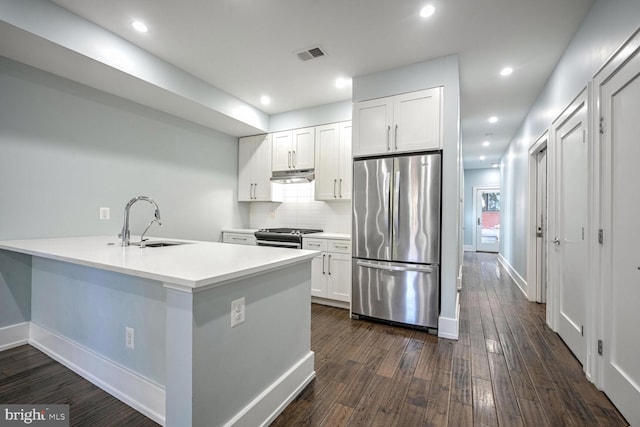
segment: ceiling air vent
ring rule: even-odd
[[[297,53],[298,58],[303,61],[307,61],[316,58],[320,57],[325,56],[325,54],[321,49],[320,47],[313,47],[313,48],[306,50]]]

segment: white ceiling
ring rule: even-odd
[[[457,53],[460,59],[461,99],[461,127],[465,168],[489,167],[492,162],[498,162],[523,119],[594,0],[272,0],[268,1],[246,0],[51,0],[57,4],[99,25],[193,75],[267,113],[272,114],[349,99],[351,95],[349,86],[341,90],[334,86],[335,78],[342,76],[359,76]],[[325,57],[305,62],[300,61],[294,53],[317,45],[328,53]],[[428,2],[436,6],[436,13],[429,20],[419,17],[419,9]],[[129,25],[134,18],[145,21],[150,29],[146,34],[137,33]],[[506,79],[499,75],[500,68],[511,65],[516,71]],[[273,100],[269,106],[263,106],[259,101],[262,94],[268,94]],[[498,123],[491,125],[486,121],[491,114],[499,117]],[[492,144],[482,148],[481,142],[486,139]],[[486,155],[486,160],[480,162],[479,155]]]

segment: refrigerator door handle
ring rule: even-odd
[[[392,247],[395,248],[398,246],[397,238],[399,230],[400,189],[400,171],[396,169],[395,174],[394,184],[393,205],[393,217],[392,221],[393,227],[391,237],[392,243]],[[397,253],[394,249],[393,254],[394,259]]]
[[[393,271],[400,271],[404,272],[411,271],[419,272],[427,274],[431,274],[433,267],[411,266],[399,266],[379,264],[378,263],[362,261],[357,261],[357,266],[382,270]]]

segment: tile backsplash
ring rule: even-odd
[[[336,201],[326,202],[314,200],[315,181],[310,183],[290,184],[282,184],[283,198],[283,203],[261,202],[252,202],[250,209],[250,228],[259,228],[290,227],[301,228],[317,228],[322,229],[326,232],[343,233],[351,234],[351,201]]]

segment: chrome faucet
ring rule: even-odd
[[[125,207],[124,212],[124,222],[122,230],[118,236],[122,239],[122,246],[130,246],[129,214],[129,212],[132,205],[136,202],[140,200],[144,200],[150,203],[154,206],[155,210],[155,219],[151,221],[147,227],[144,231],[141,237],[141,247],[144,247],[143,241],[144,235],[151,225],[156,222],[161,226],[161,220],[159,208],[156,202],[150,198],[146,196],[138,196],[133,198],[129,201]]]

